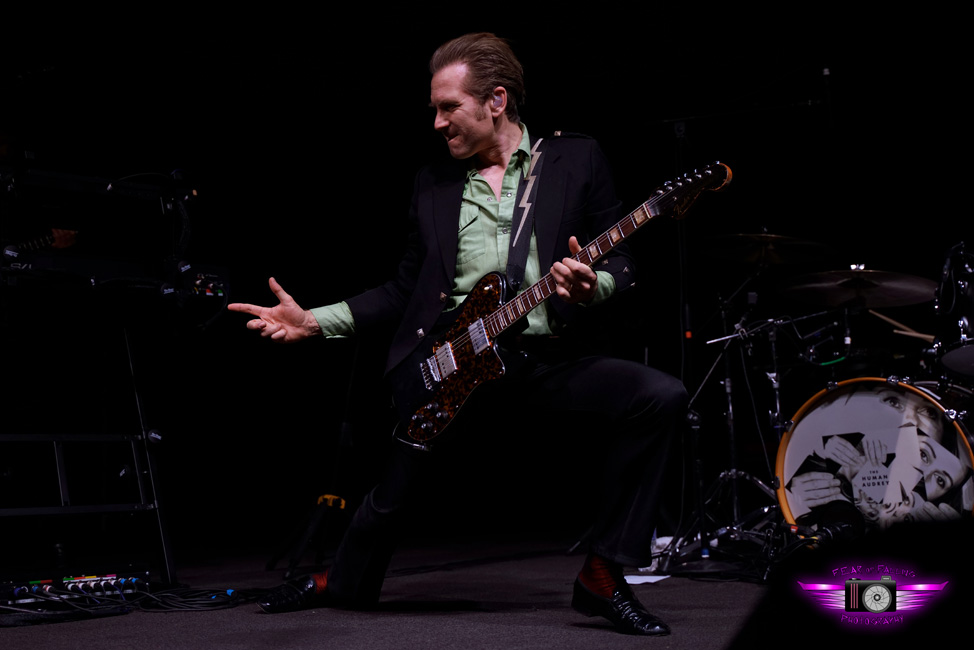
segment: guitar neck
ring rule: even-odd
[[[704,189],[721,190],[731,179],[731,169],[720,162],[707,166],[703,171],[693,173],[666,184],[655,192],[651,198],[584,247],[574,256],[575,260],[590,267],[655,217],[671,211],[675,217],[681,218]],[[492,337],[498,336],[555,293],[557,285],[552,275],[549,273],[485,318],[483,322],[487,333]]]
[[[24,251],[33,251],[42,249],[52,245],[56,239],[53,234],[46,234],[27,241],[21,242],[16,245],[17,249]]]
[[[549,273],[485,318],[484,324],[488,333],[493,337],[498,336],[555,293],[557,286],[553,274]],[[652,212],[651,200],[644,203],[601,235],[584,247],[573,258],[590,267],[626,239],[649,220],[658,215]]]

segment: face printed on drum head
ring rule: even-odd
[[[860,491],[854,503],[863,515],[867,523],[884,530],[898,523],[908,523],[914,520],[914,510],[925,501],[915,493],[901,488],[900,499],[892,501],[887,500],[877,501]]]
[[[938,442],[942,441],[943,433],[942,412],[930,401],[916,394],[890,389],[884,389],[877,392],[882,403],[900,413],[902,417],[901,427],[915,427],[921,432],[929,436]]]
[[[922,499],[914,492],[906,492],[902,501],[895,503],[882,503],[879,518],[880,528],[885,529],[898,523],[909,523],[914,521],[914,511],[919,505],[918,501],[922,503]]]
[[[951,452],[931,437],[920,433],[918,437],[919,451],[919,464],[917,468],[922,474],[927,500],[936,500],[964,481],[968,474],[968,470],[957,456]]]

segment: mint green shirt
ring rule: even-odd
[[[481,278],[489,272],[506,270],[517,189],[523,175],[528,173],[531,161],[530,141],[527,129],[522,123],[522,138],[518,148],[512,155],[503,179],[500,195],[496,197],[487,181],[471,166],[465,182],[458,224],[458,250],[456,270],[451,294],[446,305],[446,311],[458,307]],[[354,319],[346,304],[343,302],[311,310],[325,336],[343,336],[354,332]],[[550,335],[560,326],[554,319],[554,310],[549,309],[546,301],[528,313],[526,335]],[[534,230],[530,234],[530,246],[522,288],[528,288],[542,278]],[[598,281],[597,293],[589,305],[601,302],[614,293],[615,281],[609,273],[597,271]]]

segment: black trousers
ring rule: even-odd
[[[470,399],[521,400],[544,412],[583,413],[597,416],[600,425],[596,434],[604,439],[605,461],[591,465],[603,475],[590,477],[598,487],[598,516],[591,530],[590,551],[626,566],[647,566],[651,561],[651,543],[670,449],[685,420],[688,396],[681,382],[666,374],[636,362],[597,356],[561,361],[521,354],[512,362],[508,361],[506,376],[477,389]],[[430,463],[436,462],[440,449],[424,452],[395,441],[396,448],[384,479],[366,497],[354,515],[329,572],[328,591],[338,602],[351,606],[369,607],[378,600],[385,574],[401,530],[406,509]]]

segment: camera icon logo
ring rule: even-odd
[[[866,612],[879,613],[896,611],[896,582],[889,576],[883,576],[881,580],[872,580],[850,579],[845,582],[845,610],[849,612]]]

